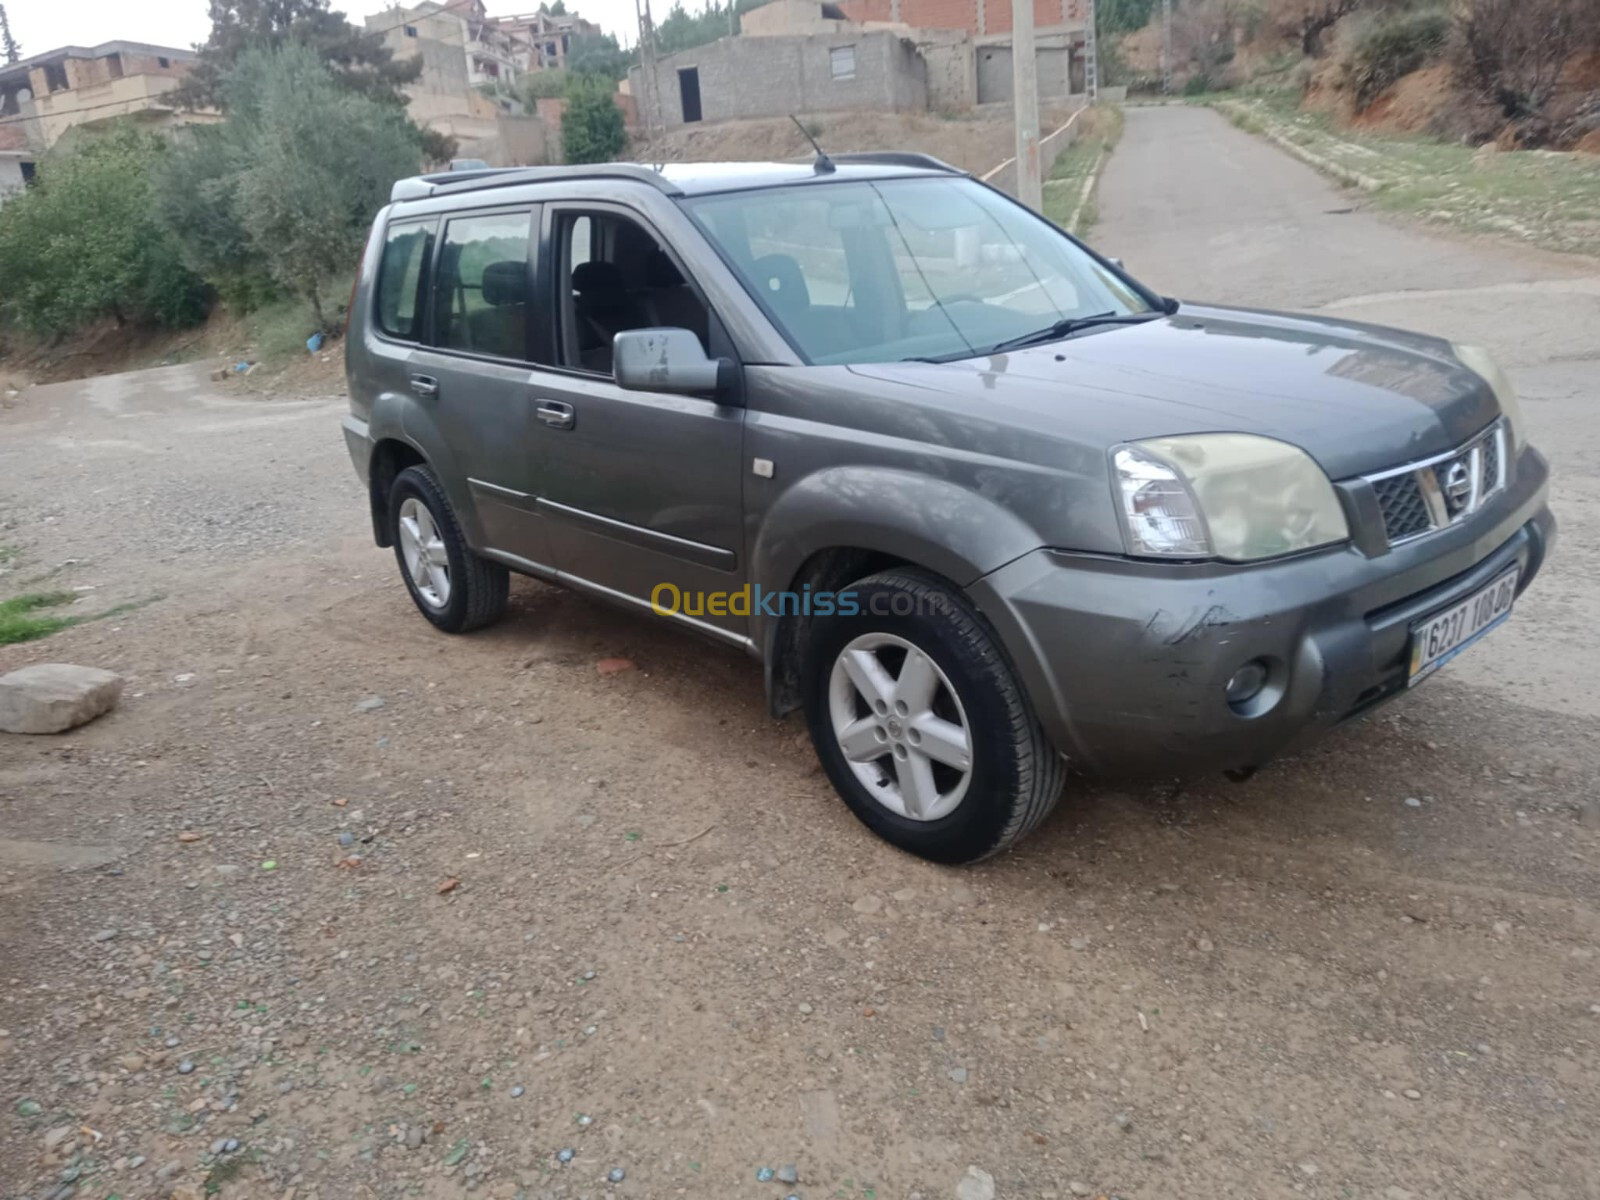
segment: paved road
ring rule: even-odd
[[[1393,220],[1364,208],[1359,193],[1341,190],[1319,174],[1207,109],[1175,106],[1127,109],[1125,137],[1102,176],[1094,243],[1163,291],[1183,298],[1293,310],[1322,311],[1342,318],[1401,326],[1488,346],[1508,369],[1522,397],[1534,439],[1555,466],[1554,505],[1563,522],[1559,554],[1514,621],[1457,664],[1455,677],[1529,706],[1600,716],[1600,589],[1592,586],[1600,567],[1600,394],[1600,264],[1487,240],[1469,240]]]
[[[1317,306],[1488,340],[1513,363],[1537,431],[1562,471],[1563,557],[1506,628],[1415,695],[1240,786],[1209,777],[1153,786],[1075,785],[1053,818],[1014,854],[965,872],[912,861],[868,837],[826,787],[798,724],[767,721],[750,661],[576,596],[519,580],[506,622],[469,639],[438,636],[411,610],[389,554],[372,548],[365,508],[337,432],[339,398],[260,398],[220,392],[195,365],[30,390],[0,417],[0,542],[22,552],[0,569],[0,595],[36,574],[82,591],[81,610],[149,603],[0,653],[0,671],[43,659],[104,664],[130,681],[118,711],[67,738],[0,740],[0,1192],[39,1198],[79,1171],[78,1195],[200,1196],[212,1145],[238,1138],[221,1197],[390,1198],[649,1196],[951,1200],[971,1164],[993,1176],[999,1200],[1090,1194],[1380,1200],[1589,1200],[1600,1192],[1600,830],[1580,818],[1600,762],[1583,570],[1595,543],[1592,268],[1519,251],[1434,239],[1357,212],[1313,175],[1205,113],[1135,111],[1104,186],[1100,241],[1177,294]],[[793,1162],[801,1184],[756,1186],[755,1168]],[[621,655],[636,667],[600,677],[596,660]]]

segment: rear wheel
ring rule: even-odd
[[[399,473],[390,491],[388,510],[396,558],[413,601],[430,622],[445,632],[463,633],[491,624],[504,614],[509,592],[509,571],[504,567],[480,557],[470,549],[445,495],[430,467],[412,466]]]
[[[992,633],[968,601],[942,579],[919,571],[898,569],[871,576],[845,590],[856,598],[858,613],[815,620],[803,670],[806,713],[813,741],[830,780],[857,817],[887,841],[922,857],[944,863],[969,863],[1002,850],[1036,826],[1056,803],[1066,766],[1043,732]]]

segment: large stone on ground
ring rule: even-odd
[[[113,708],[119,699],[123,684],[121,677],[109,671],[70,664],[48,663],[30,666],[0,676],[0,731],[27,734],[45,734],[63,732],[88,722]]]

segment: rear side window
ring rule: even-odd
[[[438,347],[527,362],[530,285],[529,247],[531,215],[528,211],[460,217],[447,224],[440,253],[434,305]]]
[[[377,282],[377,323],[383,333],[402,340],[420,341],[423,283],[433,246],[433,223],[392,224],[387,231]]]

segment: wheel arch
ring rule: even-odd
[[[750,581],[766,593],[836,590],[855,580],[891,567],[915,567],[939,577],[977,606],[967,587],[979,578],[1043,544],[1029,524],[984,495],[952,481],[927,474],[875,466],[849,466],[816,471],[791,485],[765,512],[751,558]],[[781,613],[773,617],[756,609],[752,615],[752,638],[764,662],[769,707],[776,717],[798,707],[798,653],[811,618]]]
[[[369,478],[369,502],[375,543],[380,547],[390,547],[393,543],[388,511],[390,494],[396,477],[409,466],[427,465],[428,460],[416,446],[400,438],[391,436],[379,439],[374,445],[370,461]]]

